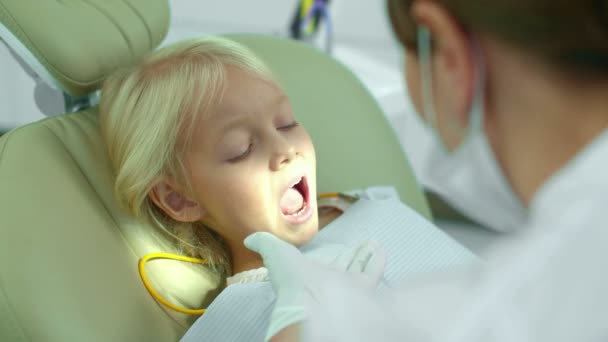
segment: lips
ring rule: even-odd
[[[291,187],[297,191],[302,195],[303,199],[303,205],[305,205],[308,203],[309,193],[309,189],[308,185],[307,178],[303,176],[296,184]]]
[[[291,224],[301,224],[309,220],[312,216],[312,208],[310,204],[309,186],[307,178],[302,175],[298,175],[289,182],[287,187],[284,191],[280,200],[279,208],[284,219]]]

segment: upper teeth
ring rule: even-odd
[[[297,184],[301,182],[300,181],[303,179],[301,178],[297,179],[297,180],[293,182],[294,183],[290,185],[289,188],[293,187]]]

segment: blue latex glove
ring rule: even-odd
[[[266,338],[268,340],[286,327],[305,320],[308,316],[307,309],[307,303],[315,302],[322,303],[325,295],[330,295],[324,292],[324,284],[332,279],[345,276],[345,271],[352,279],[352,286],[362,286],[372,289],[377,287],[383,276],[386,258],[384,252],[379,244],[368,240],[351,252],[343,254],[334,260],[333,264],[325,265],[305,258],[297,248],[269,233],[262,232],[253,234],[246,238],[244,242],[246,247],[260,254],[269,273],[270,281],[277,295],[277,299],[270,319],[270,323]]]

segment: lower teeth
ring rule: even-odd
[[[297,216],[301,214],[304,210],[305,209],[305,205],[303,205],[301,209],[295,213],[291,214],[291,216]]]

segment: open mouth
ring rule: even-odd
[[[289,223],[296,224],[300,224],[308,220],[312,215],[312,207],[310,206],[309,189],[308,183],[306,177],[302,176],[292,181],[290,185],[284,193],[280,201],[280,209],[283,216]]]

